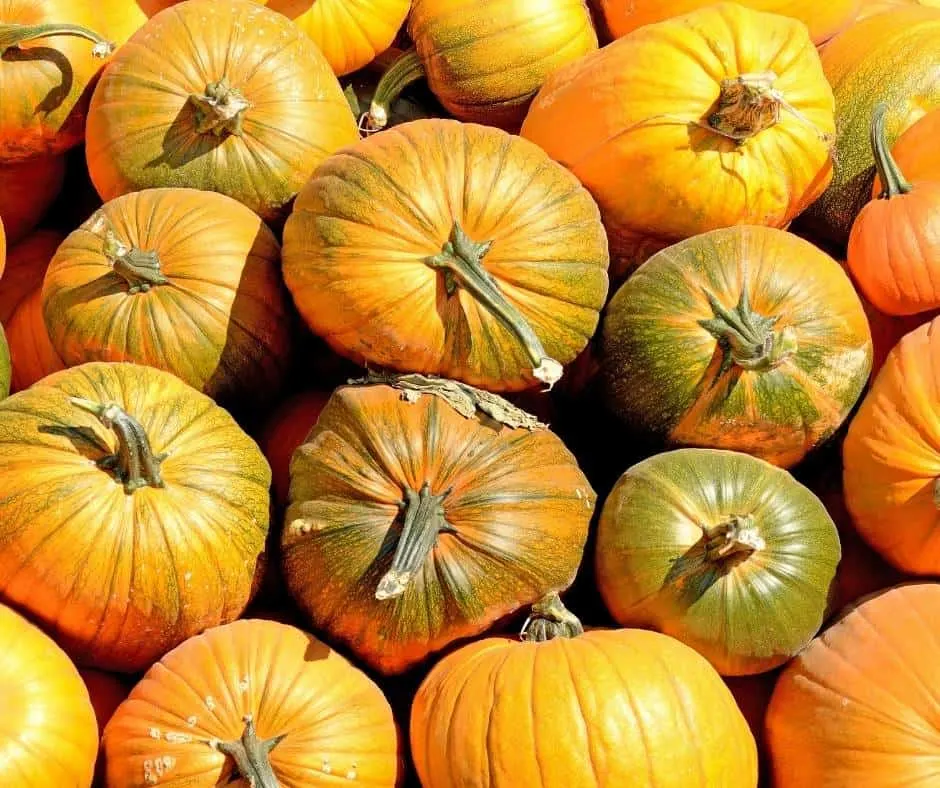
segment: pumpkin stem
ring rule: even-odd
[[[551,592],[540,600],[532,605],[530,614],[524,623],[519,637],[524,641],[543,642],[561,637],[566,638],[572,638],[576,637],[584,632],[583,626],[578,618],[565,607],[557,592]]]
[[[714,109],[707,119],[707,126],[720,135],[740,143],[775,125],[780,120],[780,110],[784,109],[809,126],[813,125],[809,119],[786,101],[781,92],[773,87],[778,77],[773,71],[741,74],[733,78],[723,79],[720,84],[720,92]]]
[[[699,321],[700,325],[717,339],[723,354],[718,376],[723,375],[733,364],[745,370],[761,371],[772,369],[797,350],[795,331],[789,326],[777,332],[773,329],[780,316],[766,317],[751,310],[747,288],[743,287],[737,306],[732,310],[725,308],[712,293],[706,290],[705,294],[714,313],[714,318]]]
[[[360,123],[360,127],[368,133],[382,130],[387,126],[391,105],[409,85],[425,77],[425,68],[415,48],[411,47],[399,56],[383,74],[375,89],[369,110]]]
[[[455,220],[449,240],[444,244],[442,252],[434,256],[425,258],[425,263],[432,268],[444,271],[446,293],[453,297],[459,285],[465,289],[484,306],[521,342],[534,366],[532,372],[533,376],[547,385],[549,390],[561,377],[563,369],[560,363],[548,356],[540,340],[530,325],[514,306],[508,301],[493,278],[482,265],[482,260],[492,245],[492,241],[476,242],[469,238],[463,230],[459,222]]]
[[[147,292],[153,286],[170,282],[161,272],[159,255],[154,251],[144,251],[133,247],[129,247],[120,240],[111,227],[106,227],[103,248],[103,252],[111,264],[112,269],[126,281],[129,286],[128,293]]]
[[[279,783],[268,757],[272,750],[285,738],[286,734],[282,734],[267,740],[258,739],[252,715],[246,715],[243,719],[245,728],[239,740],[227,742],[212,740],[211,746],[234,760],[238,772],[251,788],[279,788]]]
[[[766,542],[760,535],[751,515],[733,515],[727,521],[709,528],[704,528],[706,559],[713,562],[723,561],[733,557],[740,558],[745,558],[766,547]]]
[[[196,131],[200,134],[212,133],[216,136],[227,134],[242,136],[245,111],[251,107],[250,102],[235,88],[230,86],[224,77],[220,80],[208,84],[203,95],[190,94],[189,99],[196,109]]]
[[[447,490],[439,495],[431,494],[429,482],[425,481],[418,492],[409,489],[405,489],[405,498],[400,505],[404,512],[404,523],[389,571],[380,580],[375,595],[379,601],[401,596],[416,573],[425,562],[436,544],[438,534],[442,532],[454,533],[456,529],[445,520],[443,501],[452,490]]]
[[[160,463],[166,458],[167,454],[154,454],[147,435],[141,424],[115,403],[105,405],[77,397],[69,397],[71,404],[95,416],[106,428],[113,429],[118,439],[118,453],[102,458],[98,463],[100,468],[112,471],[123,484],[125,492],[129,494],[142,487],[148,486],[161,488],[165,486],[160,473]]]
[[[904,177],[888,146],[885,134],[885,124],[888,107],[886,103],[880,101],[874,108],[870,132],[870,138],[876,169],[883,189],[880,197],[889,199],[910,192],[913,187]]]
[[[112,54],[117,46],[112,42],[108,41],[95,32],[85,27],[72,24],[49,23],[34,25],[29,25],[17,23],[2,23],[0,27],[0,52],[4,53],[26,42],[42,38],[64,35],[83,38],[93,43],[92,55],[97,58],[104,58]]]

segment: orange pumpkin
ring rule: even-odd
[[[787,667],[778,681],[767,714],[767,736],[773,767],[775,788],[843,788],[854,785],[869,788],[936,785],[937,757],[940,744],[936,723],[940,697],[940,675],[936,668],[940,655],[940,583],[899,586],[871,598],[850,611],[817,639]]]
[[[278,218],[317,165],[332,152],[359,139],[356,122],[335,76],[314,44],[287,18],[248,0],[189,0],[155,15],[114,55],[96,87],[88,117],[86,156],[91,179],[103,200],[151,187],[189,187],[228,194],[268,220]]]
[[[0,784],[14,788],[47,788],[54,786],[85,788],[91,784],[98,744],[95,714],[86,688],[75,667],[59,646],[37,627],[6,606],[0,604],[0,639],[4,643],[0,655],[0,695],[3,699],[4,712],[0,725]]]
[[[783,227],[819,195],[829,180],[829,138],[834,133],[832,93],[804,24],[792,19],[761,13],[733,3],[721,3],[641,29],[550,75],[537,95],[520,132],[574,172],[597,200],[610,236],[612,255],[622,254],[620,237],[651,236],[662,239],[678,239],[734,224],[758,224]]]
[[[12,246],[27,236],[43,217],[58,195],[62,187],[66,169],[66,158],[62,156],[43,156],[13,164],[0,164],[0,219],[5,230],[8,244]]]
[[[225,411],[171,374],[145,366],[113,363],[92,363],[61,371],[0,403],[0,596],[27,609],[80,664],[124,672],[140,671],[191,634],[240,616],[254,590],[268,527],[270,471],[258,448]]]
[[[873,355],[871,380],[877,375],[887,358],[889,353],[903,336],[940,315],[940,311],[926,312],[913,315],[901,316],[885,315],[861,297],[862,303],[871,328],[873,347]]]
[[[6,325],[21,303],[30,293],[40,288],[49,262],[63,238],[59,232],[52,230],[38,230],[9,249],[7,267],[0,280],[0,323]]]
[[[398,737],[391,709],[379,689],[367,676],[316,638],[294,627],[270,621],[249,619],[210,629],[175,648],[150,669],[110,720],[103,737],[109,787],[144,788],[159,784],[206,788],[224,785],[249,785],[255,788],[307,788],[344,784],[372,788],[395,788],[400,768]]]
[[[413,375],[379,378],[379,382],[343,387],[335,392],[291,462],[290,496],[282,539],[284,573],[290,593],[316,626],[350,647],[363,661],[385,673],[401,672],[458,639],[478,634],[502,617],[571,584],[581,560],[596,494],[559,438],[499,397],[456,383]]]
[[[900,171],[912,182],[923,181],[940,181],[940,145],[936,144],[940,136],[940,107],[924,115],[899,136],[891,149],[891,155]],[[872,199],[878,198],[884,190],[880,177],[876,177],[872,193]]]
[[[105,205],[62,242],[47,271],[42,291],[42,309],[53,347],[69,367],[89,361],[128,361],[165,369],[211,397],[226,402],[267,400],[277,391],[287,371],[291,337],[288,299],[279,274],[279,246],[273,233],[257,215],[226,195],[192,189],[173,188],[144,190],[119,197]]]

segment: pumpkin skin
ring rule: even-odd
[[[0,596],[27,609],[80,664],[122,672],[140,671],[190,635],[240,616],[253,592],[268,526],[270,471],[259,449],[224,410],[171,374],[148,367],[115,363],[91,363],[56,373],[0,405]],[[141,473],[127,473],[124,459],[112,470],[96,465],[122,444],[98,417],[70,401],[69,396],[97,403],[114,403],[130,413],[149,438],[149,450],[129,452],[141,461]],[[168,454],[157,466],[164,487],[154,486],[147,459]]]
[[[330,158],[319,168],[298,197],[284,230],[283,266],[285,281],[305,322],[343,356],[393,369],[440,375],[495,391],[514,391],[557,380],[561,365],[572,361],[592,337],[607,294],[608,247],[596,204],[575,177],[530,143],[497,129],[450,120],[428,119],[406,123],[370,137]],[[500,297],[520,327],[510,330],[489,303]],[[458,227],[471,243],[472,250],[448,255],[444,246],[453,243]],[[446,266],[436,267],[441,257],[454,267],[455,291],[449,291]],[[523,338],[525,325],[536,335],[532,341]]]
[[[11,247],[27,236],[40,221],[61,191],[66,169],[66,160],[64,156],[45,156],[14,164],[0,164],[0,216],[6,235],[7,242]]]
[[[286,374],[290,353],[289,301],[279,273],[279,246],[273,233],[258,216],[233,199],[217,193],[175,188],[143,190],[119,197],[99,209],[61,244],[46,273],[42,294],[44,320],[54,348],[69,367],[90,361],[128,361],[164,369],[215,399],[265,401],[277,392]]]
[[[0,323],[6,325],[21,303],[30,293],[40,288],[48,264],[64,236],[59,232],[52,230],[40,230],[31,234],[25,239],[10,248],[5,272],[0,280]]]
[[[927,113],[900,135],[891,149],[891,153],[898,167],[909,181],[940,181],[940,147],[935,144],[940,135],[940,107]],[[871,197],[875,199],[881,195],[883,188],[880,178],[876,175]]]
[[[830,177],[828,135],[833,134],[833,98],[804,25],[796,20],[765,14],[731,3],[721,3],[641,29],[550,75],[534,100],[520,132],[574,172],[598,202],[610,237],[612,255],[623,253],[618,238],[638,235],[677,240],[710,230],[738,224],[757,224],[784,227],[822,192]],[[780,108],[778,122],[730,107],[727,117],[716,110],[716,97],[730,101],[742,86],[734,81],[742,75],[770,71],[778,77],[772,84],[803,118]],[[739,141],[717,133],[736,125],[747,138]],[[749,90],[764,90],[749,77]]]
[[[848,276],[834,260],[804,240],[783,231],[764,227],[731,227],[694,237],[661,251],[639,268],[614,296],[606,311],[601,336],[601,392],[611,410],[624,421],[670,444],[745,451],[782,467],[792,466],[837,430],[862,392],[871,367],[872,345],[867,319]],[[754,325],[747,335],[736,335],[732,323],[742,311]]]
[[[4,331],[0,324],[0,401],[9,395],[12,375],[12,369],[9,349]]]
[[[390,706],[377,686],[361,671],[316,638],[296,628],[272,621],[248,619],[213,628],[184,642],[151,667],[110,721],[103,737],[109,787],[144,788],[153,784],[210,788],[221,785],[248,785],[248,780],[238,779],[233,759],[210,745],[209,741],[238,742],[246,727],[245,717],[249,715],[261,741],[285,735],[266,757],[276,780],[256,783],[258,787],[305,788],[336,785],[338,780],[369,788],[394,788],[399,773],[398,737]]]
[[[940,8],[940,0],[862,0],[856,20],[858,22],[871,16],[888,12],[892,12],[900,8],[912,5],[918,5],[936,8]]]
[[[934,414],[940,391],[935,369],[940,352],[940,318],[905,335],[890,354],[850,425],[843,447],[845,502],[858,530],[869,544],[890,562],[908,574],[940,575],[940,517],[938,513],[936,483],[940,446]]]
[[[45,788],[49,786],[72,786],[88,788],[92,779],[98,743],[95,715],[86,689],[75,667],[59,646],[40,629],[6,606],[0,604],[0,632],[4,647],[0,656],[1,693],[4,699],[3,725],[0,729],[0,783],[19,788]]]
[[[285,17],[248,0],[189,0],[153,16],[113,57],[94,91],[88,118],[86,153],[88,168],[96,190],[105,202],[126,193],[154,187],[185,187],[221,192],[241,202],[267,220],[277,219],[317,165],[332,152],[359,139],[357,125],[336,78],[314,44]],[[235,112],[241,100],[248,101],[249,107]],[[167,62],[180,63],[180,69],[166,69]],[[213,101],[220,101],[221,110],[212,110]]]
[[[567,588],[573,581],[582,556],[596,495],[564,444],[546,428],[511,428],[482,415],[466,418],[436,394],[412,392],[408,401],[402,399],[403,392],[386,385],[343,386],[334,393],[305,442],[294,453],[290,468],[291,487],[282,540],[284,573],[291,595],[317,628],[346,645],[364,662],[386,674],[402,672],[454,641],[485,631],[492,623],[552,591]],[[385,583],[402,574],[396,560],[406,547],[403,524],[421,506],[423,484],[429,484],[427,506],[440,505],[453,533],[432,516],[422,520],[412,533],[437,534],[436,543],[424,542],[406,585],[389,592]],[[419,496],[400,513],[401,502]]]
[[[940,653],[936,633],[940,625],[940,584],[928,583],[899,586],[871,598],[851,610],[818,638],[786,668],[778,681],[768,710],[767,735],[777,788],[842,788],[849,785],[863,785],[867,788],[888,788],[934,784],[940,740],[935,723],[940,691],[936,666]]]
[[[766,672],[788,661],[816,635],[823,623],[841,551],[837,528],[820,500],[785,471],[746,454],[706,449],[682,449],[653,456],[628,469],[619,479],[603,507],[598,529],[595,561],[597,584],[608,609],[620,626],[651,627],[696,648],[722,675],[746,675]]]
[[[118,707],[128,696],[130,689],[123,681],[113,674],[85,668],[78,671],[88,691],[96,718],[99,742],[106,725]],[[96,762],[94,779],[92,783],[92,788],[105,788],[103,751],[99,745],[98,758]]]

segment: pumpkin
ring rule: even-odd
[[[890,352],[903,336],[940,315],[940,311],[935,311],[903,316],[884,315],[862,297],[862,303],[869,321],[873,343],[873,357],[871,379],[880,371]]]
[[[546,78],[559,67],[576,62],[584,55],[597,50],[598,41],[585,0],[542,0],[534,5],[528,0],[413,0],[408,20],[408,31],[415,45],[387,71],[376,90],[368,118],[369,127],[374,130],[384,128],[388,120],[391,104],[406,85],[425,77],[430,89],[449,113],[459,120],[496,126],[514,132],[518,130],[532,99]]]
[[[940,106],[923,116],[898,137],[890,152],[898,168],[910,181],[940,181],[940,148],[935,144],[940,134]],[[884,190],[880,177],[876,176],[872,193],[872,199],[878,198]]]
[[[384,673],[399,673],[456,640],[483,632],[496,620],[572,583],[581,559],[596,495],[561,440],[530,416],[500,398],[458,383],[410,375],[369,377],[364,384],[340,387],[331,397],[305,442],[295,451],[290,468],[290,494],[282,540],[284,574],[292,596],[314,625],[351,649],[361,660]]]
[[[5,334],[2,325],[0,325],[0,401],[7,397],[10,391],[12,372],[10,353]]]
[[[868,18],[853,25],[826,45],[821,57],[825,74],[832,86],[835,97],[836,136],[832,180],[825,192],[806,213],[805,224],[809,231],[836,244],[846,244],[855,217],[869,200],[875,169],[870,140],[870,126],[874,106],[883,100],[888,106],[885,124],[885,144],[892,145],[900,134],[940,102],[940,79],[936,78],[937,53],[940,49],[940,9],[911,6]]]
[[[624,253],[621,237],[649,236],[672,241],[734,224],[786,225],[823,191],[829,178],[829,137],[833,131],[833,98],[803,23],[730,3],[721,3],[643,28],[554,73],[544,82],[522,126],[521,135],[543,147],[550,156],[573,171],[597,200],[609,232],[613,257]]]
[[[758,780],[755,741],[729,690],[708,663],[693,650],[662,634],[640,630],[582,630],[580,623],[554,597],[537,604],[519,639],[503,637],[483,639],[449,654],[436,665],[419,688],[410,714],[411,745],[416,768],[423,788],[561,788],[565,786],[643,786],[647,788],[686,788],[692,785],[728,788],[755,788]]]
[[[576,178],[530,143],[497,129],[449,120],[428,119],[403,124],[337,154],[320,166],[298,197],[284,230],[283,271],[297,307],[310,328],[344,356],[393,369],[441,375],[493,390],[521,390],[541,381],[551,386],[592,337],[607,293],[608,247],[597,207]]]
[[[875,596],[854,608],[818,638],[786,668],[778,681],[767,714],[767,735],[776,788],[841,788],[852,785],[879,788],[935,785],[939,742],[935,716],[940,699],[940,674],[935,670],[940,651],[936,633],[940,625],[940,584],[924,583],[896,587]]]
[[[162,0],[99,0],[96,4],[99,19],[98,26],[105,35],[118,46],[122,45],[145,24],[149,17],[170,4]]]
[[[236,398],[263,401],[276,392],[287,371],[290,346],[289,301],[279,273],[279,246],[273,233],[258,216],[229,196],[192,189],[170,188],[137,191],[111,200],[64,240],[50,264],[42,290],[43,314],[52,344],[67,365],[72,366],[89,361],[130,361],[167,370],[215,399],[226,401]]]
[[[9,249],[7,267],[0,280],[0,323],[6,326],[21,303],[30,293],[40,288],[49,262],[63,238],[59,232],[52,230],[38,230]]]
[[[118,707],[126,698],[130,690],[123,680],[112,674],[92,669],[84,668],[79,669],[79,673],[88,691],[95,714],[99,739],[103,734],[104,728]],[[99,745],[99,752],[95,770],[95,776],[92,784],[93,788],[105,788],[103,754]]]
[[[938,8],[940,8],[940,0],[861,0],[859,11],[856,17],[856,23],[871,16],[896,11],[897,9],[912,5],[917,5]]]
[[[227,412],[171,374],[149,367],[117,363],[90,363],[55,373],[0,404],[0,597],[27,609],[80,664],[124,672],[140,671],[190,635],[240,616],[252,593],[268,528],[270,471],[257,446],[244,434]]]
[[[43,217],[58,195],[62,187],[66,169],[66,160],[64,156],[43,156],[13,164],[0,164],[0,216],[6,235],[7,243],[12,246],[27,236]]]
[[[91,179],[105,202],[127,193],[153,187],[187,187],[220,192],[240,201],[267,220],[277,219],[317,165],[333,151],[359,139],[356,122],[331,69],[314,44],[287,18],[248,0],[189,0],[153,16],[112,58],[95,89],[88,116],[86,156]]]
[[[656,455],[633,466],[620,477],[604,505],[598,527],[595,561],[597,583],[607,608],[619,625],[651,627],[684,642],[704,655],[722,675],[746,675],[766,672],[788,661],[814,637],[822,625],[841,552],[836,526],[818,498],[783,470],[751,456],[735,452],[688,448]]]
[[[730,227],[687,239],[652,256],[616,293],[606,310],[601,337],[601,393],[612,411],[631,426],[670,444],[744,451],[784,467],[792,466],[839,428],[863,390],[871,367],[872,345],[868,323],[860,301],[841,266],[810,243],[788,233],[768,227]]]
[[[161,784],[208,788],[223,785],[250,785],[256,788],[304,788],[335,785],[341,782],[367,788],[394,788],[400,769],[397,732],[391,709],[377,686],[362,672],[316,638],[292,626],[270,621],[245,619],[211,629],[182,643],[150,668],[112,718],[103,737],[108,785],[135,788]]]
[[[936,404],[940,399],[940,382],[935,365],[940,357],[940,318],[905,335],[891,352],[850,425],[843,448],[845,502],[859,532],[885,559],[907,573],[929,575],[940,574],[940,486],[936,471],[940,465],[940,441],[935,418]]]
[[[0,784],[18,788],[45,788],[49,786],[72,786],[86,788],[91,784],[98,744],[95,716],[87,691],[74,665],[56,643],[37,627],[6,606],[0,604],[0,636],[4,645],[0,655],[0,693],[4,701],[3,723],[0,727]]]
[[[880,181],[885,184],[883,193],[859,211],[848,240],[847,265],[860,289],[879,311],[895,315],[915,314],[940,308],[940,181],[922,181],[911,184],[904,176],[887,148],[884,136],[884,127],[887,105],[878,104],[872,122],[872,143]],[[939,285],[933,287],[936,273]]]

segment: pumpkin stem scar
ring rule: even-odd
[[[165,486],[160,473],[160,463],[167,457],[166,453],[154,455],[147,435],[141,424],[116,404],[102,404],[76,397],[68,397],[71,404],[95,416],[105,427],[114,431],[118,440],[118,450],[115,454],[104,457],[98,462],[98,466],[104,470],[112,471],[122,483],[126,493],[131,494],[136,490],[146,486],[161,488]]]
[[[492,276],[483,267],[482,260],[492,246],[492,241],[477,242],[469,238],[460,225],[459,221],[455,220],[449,240],[444,245],[441,253],[425,258],[425,263],[433,269],[443,271],[447,296],[453,296],[458,287],[464,288],[519,340],[533,364],[532,376],[546,384],[549,390],[561,378],[563,369],[559,362],[549,357],[536,333],[522,315],[507,299]]]
[[[870,140],[876,168],[882,187],[882,192],[878,198],[888,199],[909,193],[913,187],[904,177],[888,146],[885,134],[885,124],[888,107],[885,102],[879,102],[874,108],[870,131]]]
[[[147,292],[153,286],[170,282],[161,272],[159,255],[154,251],[144,251],[133,247],[129,247],[119,239],[111,226],[105,221],[103,252],[109,261],[114,272],[123,278],[129,286],[128,293]]]
[[[280,784],[274,772],[268,756],[287,735],[282,734],[266,740],[258,739],[252,715],[246,715],[243,719],[245,727],[240,739],[228,742],[214,740],[210,742],[211,746],[234,760],[239,775],[246,780],[250,788],[279,788]]]
[[[216,136],[222,136],[226,134],[241,136],[243,132],[244,113],[251,107],[250,102],[235,88],[230,86],[224,77],[220,80],[207,84],[203,95],[190,94],[189,101],[194,105],[196,116],[196,132],[200,134],[212,133]]]
[[[376,600],[384,600],[401,596],[416,573],[425,562],[436,544],[439,532],[453,533],[457,530],[445,520],[443,501],[451,493],[449,489],[438,495],[431,494],[429,482],[425,481],[418,492],[409,489],[405,489],[405,498],[401,505],[404,512],[403,526],[390,568],[380,580],[375,595]]]
[[[14,23],[0,24],[0,52],[5,52],[26,42],[41,38],[63,35],[83,38],[93,43],[92,53],[94,57],[104,58],[112,54],[116,47],[113,42],[108,41],[95,32],[83,26],[68,24],[49,23],[34,25],[29,25]]]
[[[703,528],[706,559],[713,562],[723,561],[733,558],[745,558],[757,551],[765,549],[766,543],[757,528],[751,515],[733,515],[726,521],[715,526]]]
[[[543,642],[558,638],[572,638],[576,637],[584,632],[583,626],[578,618],[565,607],[557,592],[550,592],[537,602],[532,605],[530,613],[523,625],[520,634],[520,639],[524,641]]]
[[[426,73],[422,62],[415,48],[411,47],[400,56],[384,73],[376,86],[369,110],[360,120],[360,129],[368,134],[385,128],[388,122],[391,105],[409,85],[425,77]]]

